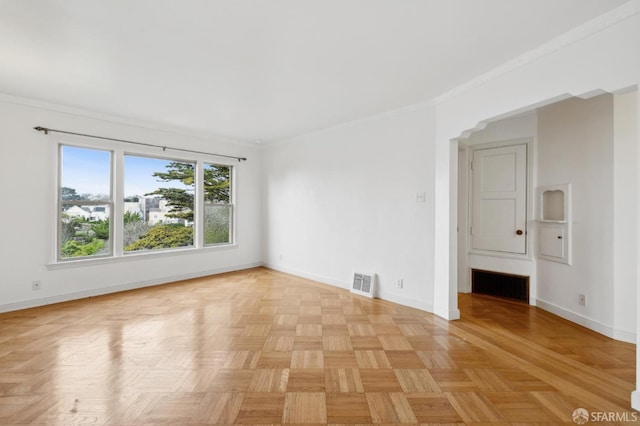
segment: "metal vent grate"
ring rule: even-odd
[[[352,283],[351,292],[373,298],[374,285],[375,279],[375,274],[354,273]]]

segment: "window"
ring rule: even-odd
[[[58,238],[57,251],[59,260],[64,259],[86,257],[107,256],[112,254],[111,222],[111,214],[113,210],[111,182],[112,153],[108,151],[68,146],[61,146],[59,151],[60,165],[60,184],[58,192]]]
[[[234,166],[207,162],[207,156],[194,155],[194,158],[181,159],[163,158],[142,152],[138,153],[125,152],[117,143],[107,149],[59,144],[59,170],[56,260],[61,261],[142,254],[166,250],[195,249],[233,243],[234,213],[232,180]]]
[[[211,245],[232,242],[232,229],[233,207],[231,197],[231,167],[227,166],[205,163],[204,170],[204,245]]]
[[[123,222],[123,249],[125,253],[139,251],[183,247],[190,247],[194,245],[194,231],[195,164],[188,162],[145,157],[130,155],[124,155],[124,184],[125,192]]]

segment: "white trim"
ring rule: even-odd
[[[562,49],[569,45],[577,42],[604,30],[640,13],[640,0],[632,0],[577,27],[527,52],[508,61],[486,73],[480,75],[454,88],[435,98],[435,103],[440,104],[465,92],[480,86],[498,77],[506,74]]]
[[[293,268],[288,267],[280,265],[277,265],[267,262],[263,265],[270,269],[277,271],[282,272],[321,283],[329,285],[347,290],[350,290],[350,284],[344,281],[316,274],[307,272]]]
[[[227,249],[234,249],[238,247],[238,244],[220,244],[216,245],[210,245],[198,248],[194,247],[188,247],[173,249],[161,249],[155,250],[134,252],[126,253],[120,256],[106,256],[90,258],[89,257],[76,259],[66,260],[45,265],[48,270],[53,270],[92,266],[106,264],[111,264],[132,261],[150,260],[165,257],[173,257],[179,255],[190,255],[203,254],[208,251]]]
[[[411,298],[401,295],[378,288],[376,292],[376,296],[381,299],[409,307],[425,311],[425,312],[432,313],[433,311],[433,303],[429,301]]]
[[[536,306],[542,309],[575,323],[613,339],[635,344],[636,340],[636,334],[634,333],[621,330],[617,330],[612,327],[587,317],[554,304],[540,299],[536,299]]]
[[[452,309],[447,306],[442,306],[441,308],[437,308],[434,306],[432,311],[428,311],[435,315],[440,317],[447,321],[458,320],[461,318],[460,311],[458,308]]]
[[[640,411],[640,390],[637,389],[631,393],[631,407],[635,410],[636,410]]]
[[[57,303],[98,296],[125,291],[166,284],[174,282],[231,272],[244,270],[262,266],[260,261],[255,263],[219,268],[192,273],[182,274],[166,277],[123,284],[91,290],[77,292],[42,298],[4,304],[0,304],[0,313],[49,305]]]
[[[371,122],[402,115],[426,108],[433,107],[437,104],[432,100],[424,101],[385,111],[371,115],[357,118],[316,130],[305,132],[292,136],[281,139],[270,141],[262,141],[262,146],[271,146],[288,144],[303,141],[309,138],[341,130],[359,126]]]
[[[636,342],[636,336],[637,336],[635,332],[628,331],[616,329],[614,327],[613,332],[613,336],[612,338],[616,340],[634,344],[635,346]]]
[[[270,269],[290,274],[321,283],[344,289],[350,292],[350,283],[297,269],[265,262],[264,266]],[[414,299],[403,296],[390,292],[386,292],[376,285],[375,293],[375,297],[380,299],[416,309],[422,310],[429,313],[433,313],[433,303],[429,301]],[[460,316],[458,310],[457,317],[449,319],[458,319]]]

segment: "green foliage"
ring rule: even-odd
[[[136,212],[126,211],[123,216],[123,221],[125,225],[131,223],[139,222],[143,221],[142,217],[139,212]]]
[[[76,189],[68,187],[61,187],[60,195],[62,200],[66,201],[77,200],[82,200],[87,198],[81,195],[77,193]]]
[[[204,179],[205,201],[216,203],[230,203],[230,175],[231,167],[227,166],[213,165],[209,165],[204,171]]]
[[[230,230],[230,207],[223,205],[209,204],[205,204],[204,225],[204,242],[206,245],[215,244],[226,243],[230,242],[229,234]]]
[[[84,221],[83,219],[75,217],[70,216],[65,213],[61,213],[61,221],[62,219],[61,228],[61,243],[63,244],[71,240],[75,237],[77,229],[79,229]]]
[[[61,248],[61,256],[64,258],[76,257],[85,256],[89,256],[94,255],[99,252],[103,249],[105,245],[105,241],[100,239],[95,239],[87,244],[72,240],[65,242]]]
[[[230,178],[231,166],[210,165],[204,169],[204,183],[205,201],[216,203],[230,203]],[[188,221],[193,221],[194,196],[192,192],[179,188],[160,188],[144,195],[157,195],[167,200],[171,209],[166,217],[172,217],[184,219]],[[174,181],[178,181],[187,186],[193,186],[195,179],[195,171],[193,163],[172,162],[167,165],[167,172],[155,172],[153,176],[164,182]]]
[[[166,215],[168,217],[179,218],[190,221],[193,221],[194,198],[192,194],[186,191],[188,190],[177,188],[157,188],[154,192],[144,195],[158,195],[167,200],[168,206],[172,207]]]
[[[63,258],[68,258],[94,255],[99,254],[106,248],[106,243],[110,238],[109,219],[94,222],[90,222],[83,218],[71,216],[63,212],[61,213],[60,242],[60,256]],[[71,189],[70,193],[75,193],[75,190]]]
[[[106,220],[102,220],[91,223],[91,229],[95,237],[96,238],[104,240],[108,240],[110,235],[109,222],[107,218]]]
[[[152,192],[145,194],[146,196],[153,195],[157,195],[167,200],[168,204],[171,208],[168,212],[167,217],[181,218],[193,222],[194,195],[185,189],[179,188],[159,188]],[[164,182],[178,181],[187,186],[194,186],[195,174],[194,164],[174,161],[169,163],[166,167],[167,172],[154,172],[153,176]]]
[[[209,245],[210,244],[214,244],[229,243],[229,231],[228,227],[222,227],[218,226],[213,228],[206,228],[204,232],[205,244]]]
[[[193,228],[180,225],[159,225],[150,229],[147,233],[143,235],[135,242],[125,247],[124,251],[147,250],[181,247],[193,245]]]

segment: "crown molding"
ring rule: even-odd
[[[433,100],[437,104],[443,103],[465,92],[482,85],[498,77],[520,68],[541,58],[558,51],[570,45],[609,28],[640,13],[640,0],[632,0],[575,28],[533,49],[506,62],[499,66],[464,83],[438,96]]]
[[[82,108],[68,106],[26,97],[17,96],[4,93],[0,93],[0,102],[20,105],[42,109],[76,116],[104,121],[116,124],[131,126],[148,130],[159,131],[170,133],[180,136],[185,136],[199,139],[212,140],[222,143],[252,147],[258,146],[256,143],[217,134],[207,132],[195,131],[177,126],[173,126],[156,122],[142,120],[82,109]]]
[[[342,130],[354,127],[371,122],[393,117],[436,106],[434,100],[427,100],[378,113],[354,119],[319,129],[307,132],[303,132],[299,134],[281,139],[273,140],[263,143],[264,146],[272,146],[292,143],[302,141],[309,138]]]

